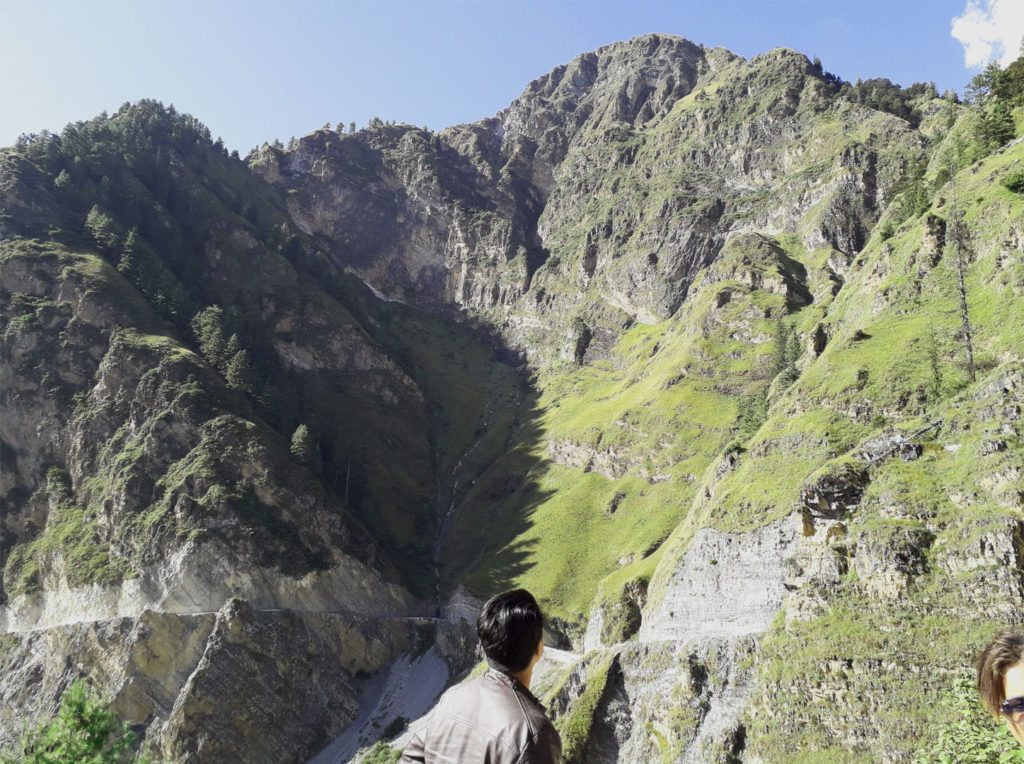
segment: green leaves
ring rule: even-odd
[[[119,764],[123,762],[147,764],[148,759],[135,752],[137,736],[127,728],[127,724],[120,724],[114,714],[106,711],[96,694],[80,679],[74,682],[64,694],[58,716],[54,719],[26,732],[13,755],[0,755],[1,764]]]
[[[113,220],[95,204],[87,215],[85,223],[85,231],[101,251],[111,252],[117,249],[120,239],[119,231]]]
[[[224,364],[226,345],[223,329],[223,311],[218,305],[211,305],[200,312],[192,319],[191,327],[198,343],[201,354],[211,365],[220,370]]]
[[[1002,182],[1004,187],[1013,192],[1024,194],[1024,171],[1013,173],[1004,178]]]
[[[308,427],[304,424],[300,424],[292,434],[290,450],[292,454],[300,463],[311,467],[314,466],[317,449]]]
[[[1024,748],[1014,739],[1005,726],[995,721],[983,711],[974,685],[968,677],[962,675],[939,701],[954,721],[930,725],[925,736],[931,741],[914,753],[914,764],[929,764],[937,762],[955,764],[1003,764],[1011,762],[1024,762]]]
[[[997,101],[992,105],[981,108],[976,116],[973,126],[973,134],[975,139],[987,152],[998,148],[1014,138],[1015,134],[1015,125],[1009,105],[1003,101]]]

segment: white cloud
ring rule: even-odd
[[[964,46],[966,66],[972,68],[983,66],[992,60],[998,60],[1001,66],[1005,67],[1019,56],[1021,43],[1024,32],[1024,2],[1020,0],[969,0],[961,15],[953,19],[951,34]]]

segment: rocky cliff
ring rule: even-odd
[[[3,737],[10,742],[23,720],[49,711],[70,679],[90,675],[165,760],[221,760],[240,739],[251,741],[233,754],[264,761],[303,760],[357,715],[353,676],[379,669],[415,642],[416,597],[430,591],[428,582],[405,578],[398,568],[430,566],[434,468],[443,461],[423,389],[357,320],[365,287],[338,280],[331,294],[317,286],[314,245],[292,232],[282,205],[241,163],[215,148],[195,122],[147,102],[4,155],[3,320],[3,582],[0,617],[6,635]],[[301,423],[311,435],[304,451],[291,435]],[[398,449],[404,458],[394,463],[374,454],[379,449]],[[418,525],[426,530],[419,540],[399,524]]]
[[[532,588],[549,611],[558,661],[539,682],[574,761],[905,760],[949,711],[937,703],[996,627],[1024,621],[1021,584],[1020,301],[1024,296],[1024,198],[1007,182],[1019,168],[1024,146],[972,147],[974,108],[939,99],[928,87],[850,86],[796,52],[780,48],[750,59],[653,34],[590,52],[540,78],[494,118],[437,132],[377,123],[353,134],[318,130],[285,147],[264,145],[244,161],[226,154],[197,122],[147,101],[5,150],[0,161],[4,365],[2,371],[3,737],[12,739],[19,720],[46,716],[72,677],[88,675],[163,761],[304,760],[356,721],[317,761],[395,734],[430,698],[397,700],[407,680],[438,688],[472,662],[465,627],[479,599],[515,583]],[[961,275],[976,361],[964,363]]]

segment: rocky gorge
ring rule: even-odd
[[[474,611],[487,596],[515,584],[535,591],[549,615],[551,655],[536,684],[562,733],[568,762],[907,761],[954,711],[941,701],[997,628],[1024,622],[1024,463],[1020,422],[1024,367],[1024,196],[1013,187],[1024,143],[972,144],[979,109],[918,86],[846,84],[797,52],[779,48],[750,59],[669,36],[651,34],[584,54],[540,78],[495,117],[437,132],[378,122],[354,132],[327,129],[232,157],[197,120],[148,100],[0,151],[0,407],[0,563],[0,745],[12,745],[24,725],[51,717],[72,679],[86,677],[157,762],[332,761],[388,756],[446,685],[472,669]],[[975,359],[966,362],[958,285],[962,283]]]

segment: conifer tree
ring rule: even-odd
[[[225,357],[224,353],[226,345],[223,333],[223,311],[218,305],[211,305],[198,313],[192,320],[191,327],[201,353],[208,362],[220,371],[224,363]]]
[[[94,205],[86,216],[85,229],[87,233],[99,249],[109,252],[117,248],[118,238],[116,226],[109,216],[102,212],[97,205]]]
[[[54,185],[59,191],[63,191],[71,186],[71,181],[70,176],[66,170],[62,169],[56,177],[54,181]]]
[[[229,357],[225,370],[225,378],[229,387],[245,392],[252,392],[255,382],[255,376],[246,350],[240,349]]]
[[[129,278],[133,277],[137,272],[138,268],[136,255],[138,251],[139,245],[138,235],[136,230],[132,229],[127,236],[122,247],[120,259],[116,267],[119,272]]]
[[[76,680],[64,694],[57,717],[24,734],[13,756],[0,753],[0,762],[5,764],[66,764],[84,762],[94,764],[147,763],[148,759],[137,754],[134,750],[137,740],[136,736],[110,712],[106,711],[96,694],[81,680]]]
[[[225,360],[225,365],[232,359],[235,354],[242,350],[241,344],[237,334],[232,332],[225,345],[222,358]]]
[[[303,465],[314,467],[315,445],[308,428],[306,424],[300,424],[296,429],[291,439],[291,446],[290,450],[293,456]]]

